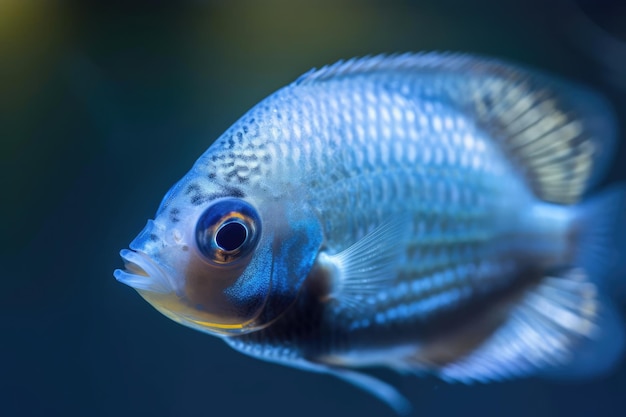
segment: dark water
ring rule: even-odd
[[[571,3],[563,1],[485,1],[471,2],[443,0],[403,2],[341,1],[247,1],[113,2],[0,0],[0,90],[2,285],[0,292],[0,415],[15,416],[293,416],[391,416],[391,411],[375,399],[338,380],[265,363],[239,355],[215,338],[184,328],[158,314],[131,289],[114,281],[112,271],[122,265],[118,255],[153,214],[165,192],[224,129],[256,102],[311,67],[358,55],[411,50],[452,50],[481,53],[526,63],[587,84],[609,96],[626,131],[626,45],[626,7],[604,1]],[[624,365],[606,379],[584,383],[555,383],[536,379],[471,387],[382,373],[414,401],[416,416],[452,416],[469,413],[487,416],[623,416],[626,403],[626,369]],[[609,182],[626,179],[626,167],[618,161],[609,173]],[[616,160],[624,161],[626,148],[621,145]]]

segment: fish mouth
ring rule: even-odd
[[[130,286],[138,290],[142,290],[160,293],[167,293],[173,291],[164,271],[147,255],[139,251],[125,249],[120,252],[120,255],[124,261],[125,266],[125,270],[117,269],[114,272],[114,277],[120,282]]]

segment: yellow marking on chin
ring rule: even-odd
[[[138,290],[139,294],[157,310],[172,320],[180,324],[196,328],[197,329],[203,329],[226,335],[233,334],[228,331],[239,331],[244,329],[254,322],[254,319],[246,321],[242,323],[226,324],[222,324],[207,320],[207,314],[193,308],[184,303],[175,293],[161,294]],[[193,318],[199,316],[206,316],[201,318]]]
[[[226,329],[224,330],[232,329],[230,330],[238,329],[242,329],[250,322],[238,324],[220,324],[211,322],[189,319],[188,317],[189,320],[195,324],[205,327],[209,328]]]

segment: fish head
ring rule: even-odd
[[[263,328],[283,314],[295,301],[303,282],[313,265],[322,240],[320,223],[304,205],[287,198],[225,185],[204,176],[198,176],[192,171],[168,192],[155,216],[125,250],[120,253],[125,263],[125,270],[115,270],[117,280],[135,288],[144,299],[166,316],[179,323],[205,332],[221,336],[241,334]]]

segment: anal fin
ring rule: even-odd
[[[511,310],[506,321],[489,337],[473,351],[461,358],[442,365],[434,371],[445,380],[469,383],[484,382],[534,375],[590,376],[595,373],[605,371],[620,357],[623,343],[623,331],[609,305],[601,302],[596,286],[581,269],[570,269],[557,276],[546,277],[534,288],[528,291]],[[616,347],[609,345],[617,341]],[[609,336],[607,332],[615,333]]]

